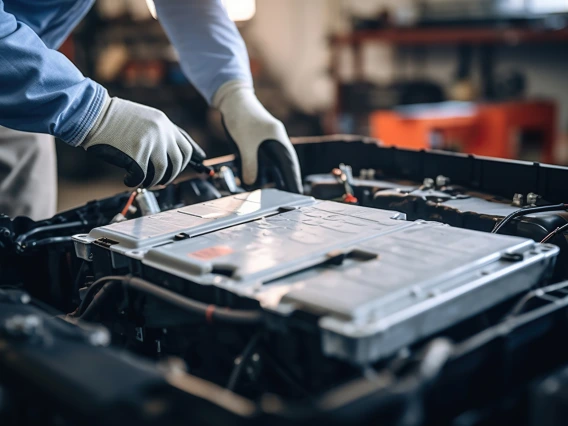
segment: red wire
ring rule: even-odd
[[[125,206],[121,212],[122,216],[126,216],[130,207],[132,204],[137,193],[135,191],[133,192],[132,192]]]

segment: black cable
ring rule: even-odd
[[[245,347],[240,357],[240,362],[234,367],[232,371],[226,387],[229,391],[234,391],[237,385],[238,381],[248,362],[253,353],[258,341],[262,334],[263,333],[259,332],[252,337]]]
[[[105,301],[110,293],[110,290],[113,286],[118,285],[121,281],[112,281],[105,283],[102,287],[94,296],[91,303],[88,305],[84,311],[78,318],[82,320],[89,321],[100,311],[99,307],[102,306]]]
[[[224,322],[236,324],[245,324],[249,325],[258,324],[262,322],[264,318],[262,311],[244,310],[233,310],[193,300],[158,286],[145,280],[136,277],[124,276],[110,276],[101,278],[91,285],[77,311],[76,317],[82,320],[89,309],[89,317],[96,311],[108,293],[109,288],[115,284],[106,285],[109,281],[122,283],[126,287],[148,294],[177,307],[191,313],[204,316],[210,322]],[[98,297],[96,303],[94,296],[91,304],[96,305],[91,307],[87,301],[91,293],[104,284],[105,292]]]
[[[144,292],[180,308],[205,317],[213,321],[243,324],[260,324],[263,320],[263,315],[261,311],[243,310],[232,310],[228,308],[224,308],[190,299],[139,278],[133,277],[126,277],[124,283],[129,287]]]
[[[568,208],[568,204],[562,203],[558,204],[552,205],[533,207],[529,207],[523,208],[512,213],[508,215],[497,224],[491,232],[493,233],[497,233],[508,223],[517,217],[524,216],[529,214],[545,212],[554,211],[565,210]]]
[[[17,237],[15,241],[16,245],[22,245],[23,242],[30,237],[39,233],[47,232],[52,231],[58,231],[64,229],[78,227],[88,224],[84,221],[73,221],[75,222],[62,223],[64,224],[49,225],[35,228]]]
[[[107,276],[99,279],[92,283],[87,290],[74,316],[79,318],[84,312],[87,308],[100,288],[106,283],[110,281],[121,281],[125,276]]]
[[[542,243],[546,243],[556,236],[557,235],[561,234],[565,231],[568,230],[568,223],[567,223],[562,226],[557,228],[546,236],[546,238],[545,236],[541,242]]]
[[[25,243],[18,246],[21,253],[31,249],[48,245],[65,243],[72,241],[72,237],[68,236],[64,237],[54,237],[28,242],[30,243]]]

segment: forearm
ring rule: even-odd
[[[63,55],[56,51],[48,49],[35,33],[28,27],[15,19],[13,15],[6,13],[0,0],[0,125],[10,128],[25,131],[51,134],[72,145],[76,145],[81,142],[92,126],[102,106],[105,89],[96,83],[84,77],[76,67]]]
[[[245,44],[235,25],[229,18],[220,0],[155,0],[158,17],[168,36],[178,51],[182,68],[188,78],[206,99],[210,104],[218,88],[228,81],[241,80],[252,84],[249,60]]]
[[[260,155],[262,151],[279,172],[283,186],[293,192],[302,193],[302,187],[299,163],[296,153],[289,139],[283,124],[272,116],[260,103],[254,93],[248,56],[244,42],[235,25],[229,18],[221,0],[154,0],[158,16],[167,34],[178,51],[182,68],[187,77],[212,105],[220,110],[227,133],[237,146],[240,154],[243,182],[251,186],[258,178]]]

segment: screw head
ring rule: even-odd
[[[430,189],[428,188],[433,188],[435,183],[434,179],[430,178],[425,178],[423,181],[423,185],[424,187]]]
[[[524,203],[524,198],[523,194],[517,193],[515,195],[514,193],[512,205],[516,207],[522,207]]]
[[[536,203],[538,200],[539,196],[537,194],[530,192],[532,193],[527,194],[527,199],[526,197],[527,204],[532,205],[536,204]]]
[[[450,181],[451,180],[447,177],[442,175],[440,175],[436,177],[436,185],[437,187],[441,187],[449,185]]]

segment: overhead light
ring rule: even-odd
[[[240,22],[247,21],[253,18],[256,12],[256,0],[222,0],[223,5],[224,5],[231,20],[236,22]]]
[[[223,5],[224,5],[231,20],[236,22],[240,22],[247,21],[253,18],[256,12],[256,0],[222,0]],[[154,19],[157,19],[156,8],[153,0],[146,0],[147,7],[151,14]]]

